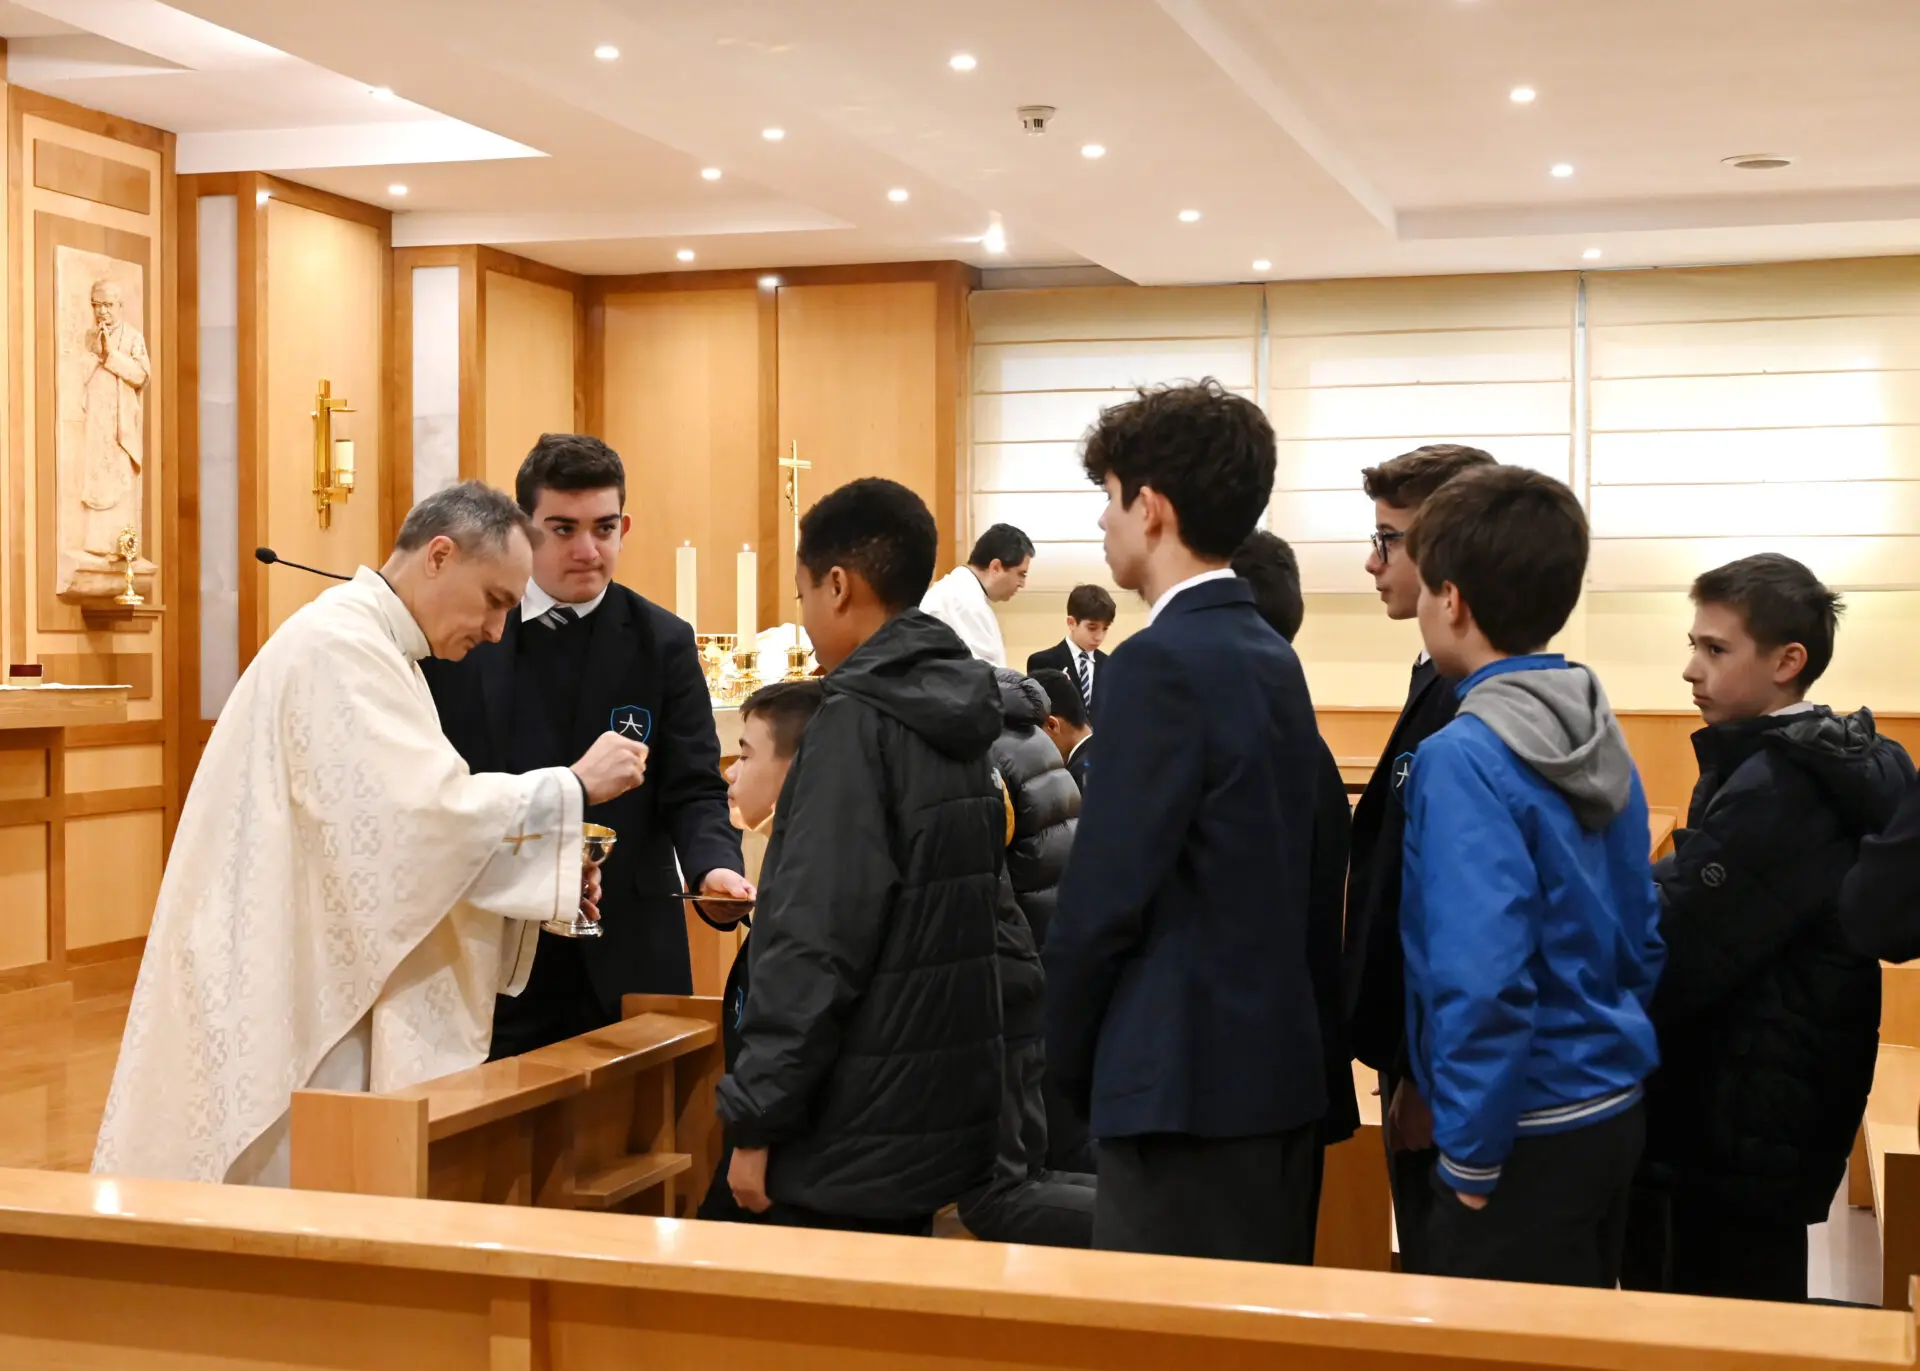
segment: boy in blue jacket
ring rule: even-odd
[[[1498,466],[1456,477],[1424,504],[1406,539],[1423,581],[1417,619],[1439,673],[1459,682],[1459,715],[1416,753],[1407,789],[1402,922],[1411,1067],[1434,1118],[1436,1200],[1427,1229],[1433,1274],[1608,1288],[1619,1280],[1632,1182],[1644,1142],[1642,1083],[1658,1062],[1649,1004],[1662,964],[1645,797],[1621,730],[1593,673],[1544,650],[1577,605],[1585,572],[1589,531],[1576,499],[1562,483],[1523,468]]]

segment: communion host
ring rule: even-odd
[[[622,460],[604,442],[584,434],[544,434],[517,472],[515,496],[535,527],[532,580],[497,642],[482,644],[459,662],[423,662],[446,735],[474,771],[523,773],[577,758],[595,736],[610,731],[648,747],[647,782],[610,803],[588,808],[586,820],[612,828],[618,837],[602,873],[601,938],[581,941],[541,932],[529,982],[520,996],[497,1000],[491,1057],[515,1056],[618,1021],[623,994],[691,994],[692,980],[678,865],[689,887],[713,895],[748,896],[739,835],[729,820],[717,733],[691,626],[612,579],[631,519],[624,511],[626,487]]]

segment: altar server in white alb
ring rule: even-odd
[[[456,660],[482,640],[496,640],[530,577],[532,528],[512,499],[475,481],[430,495],[407,516],[391,558],[379,573],[367,568],[288,618],[249,666],[221,713],[191,787],[161,889],[94,1158],[95,1173],[260,1184],[288,1184],[288,1108],[297,1088],[391,1091],[486,1061],[496,994],[524,985],[540,923],[598,899],[597,875],[582,870],[583,805],[603,802],[643,781],[646,747],[605,734],[577,764],[516,775],[471,773],[443,734],[418,663],[429,654]]]
[[[957,568],[931,586],[921,602],[921,609],[945,623],[959,636],[974,658],[1002,668],[1008,666],[1000,624],[991,606],[1009,601],[1026,586],[1035,547],[1024,531],[1003,523],[991,526],[977,541],[967,564]]]

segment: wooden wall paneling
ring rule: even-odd
[[[32,151],[34,183],[39,188],[144,215],[152,213],[152,179],[143,167],[69,146],[41,142]]]
[[[167,828],[168,851],[197,765],[198,748],[187,747],[188,732],[199,719],[201,678],[200,527],[199,223],[198,200],[204,192],[199,177],[176,178],[173,197],[174,229],[165,235],[177,299],[169,316],[175,321],[174,344],[167,352],[174,382],[168,407],[176,455],[166,472],[174,494],[169,502],[172,553],[162,574],[172,577],[165,601],[172,607],[166,651],[170,731],[169,806]]]
[[[483,246],[475,251],[482,300],[480,353],[485,387],[482,476],[493,486],[510,491],[521,462],[540,433],[577,430],[584,412],[580,336],[584,328],[584,281],[574,274]]]
[[[252,550],[264,544],[267,527],[267,437],[266,420],[267,366],[265,332],[268,304],[268,240],[266,228],[265,176],[252,172],[240,174],[237,184],[238,363],[238,495],[239,559],[238,593],[239,665],[244,672],[268,635],[267,567],[252,560]]]
[[[782,450],[779,422],[779,290],[760,286],[757,282],[757,403],[758,447],[755,463],[759,474],[759,577],[757,618],[762,626],[799,621],[793,581],[793,561],[780,557],[782,527],[791,527],[791,516],[784,499],[784,473],[778,465]],[[768,664],[762,664],[763,676],[773,675]]]
[[[380,260],[378,272],[378,359],[373,375],[379,393],[360,403],[363,413],[372,410],[378,447],[379,477],[377,492],[377,556],[383,561],[392,547],[400,524],[411,504],[411,457],[403,464],[396,454],[396,439],[399,431],[392,396],[391,375],[402,363],[395,344],[395,293],[392,260],[392,214],[380,211],[374,223],[379,243]],[[410,372],[411,354],[404,361]]]
[[[463,481],[485,477],[485,291],[477,247],[460,248],[459,363],[459,475]]]
[[[962,263],[940,263],[936,272],[935,383],[936,500],[933,509],[941,535],[943,556],[937,562],[938,569],[960,564],[969,550],[969,533],[959,512],[963,507],[963,482],[970,446],[971,330],[967,296],[978,283],[978,272]]]
[[[5,555],[8,572],[8,661],[25,661],[28,648],[28,556],[26,482],[25,370],[19,342],[26,317],[27,285],[24,237],[20,230],[24,218],[23,157],[19,153],[24,144],[23,110],[18,91],[7,88],[7,325],[6,340],[8,403],[9,533]]]
[[[152,653],[95,653],[37,654],[48,683],[80,685],[126,684],[130,686],[129,700],[146,700],[154,698],[154,670]],[[167,716],[163,721],[172,729],[172,702],[177,689],[166,692]]]
[[[605,362],[605,321],[606,295],[601,278],[589,277],[584,279],[582,295],[582,325],[584,336],[581,357],[582,361],[584,409],[581,431],[603,437],[604,424]]]

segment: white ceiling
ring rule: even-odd
[[[1906,0],[975,0],[967,6],[882,0],[199,0],[20,0],[0,7],[15,82],[180,132],[182,169],[262,168],[397,209],[396,243],[489,241],[577,271],[673,271],[684,247],[700,269],[956,257],[987,267],[1092,264],[1144,283],[1768,260],[1920,250],[1920,101],[1911,78],[1920,8]],[[1053,132],[1026,138],[1014,113],[1025,102],[1059,107]],[[1737,172],[1722,158],[1780,152],[1797,159],[1783,172]],[[1009,251],[994,257],[977,240],[998,217]],[[954,51],[979,58],[972,73],[947,68]],[[1530,106],[1507,99],[1519,83],[1539,91]],[[1078,155],[1087,140],[1110,149],[1097,163]],[[622,49],[611,64],[591,55],[606,41]]]

